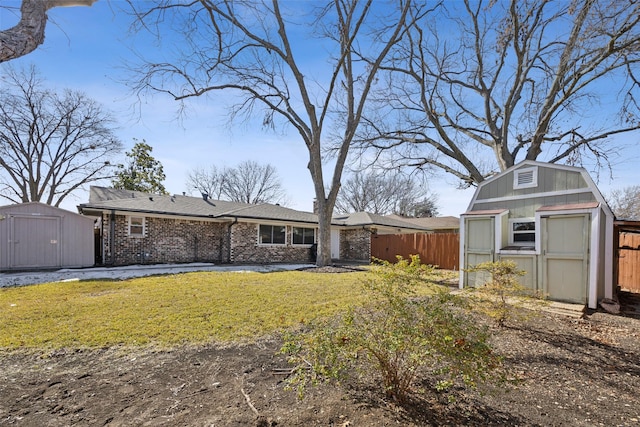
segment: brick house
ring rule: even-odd
[[[79,212],[87,216],[97,217],[96,248],[98,264],[113,265],[200,262],[225,263],[304,263],[313,261],[317,234],[317,215],[270,204],[255,205],[180,195],[158,195],[99,187],[91,187],[89,203],[78,205]],[[366,213],[358,213],[333,218],[331,233],[331,254],[333,259],[345,261],[369,261],[371,256],[371,235],[423,231],[420,227],[403,221]]]

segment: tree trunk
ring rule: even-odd
[[[90,6],[97,0],[23,0],[21,7],[21,18],[17,25],[6,30],[0,31],[0,63],[23,56],[31,52],[44,42],[45,30],[47,19],[46,11],[51,8],[61,6],[77,6],[79,5]]]
[[[318,223],[319,227],[318,244],[318,250],[316,264],[319,267],[331,265],[331,222],[333,207],[326,203],[326,199],[318,202]]]

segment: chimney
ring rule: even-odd
[[[202,197],[205,202],[207,201],[209,196],[208,193],[201,193],[202,195]]]
[[[316,198],[314,198],[313,201],[313,213],[317,215],[319,213],[318,202]]]

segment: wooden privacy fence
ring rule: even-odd
[[[619,232],[618,259],[617,283],[622,288],[636,293],[640,293],[640,234],[627,232]]]
[[[371,255],[376,258],[393,262],[397,260],[396,255],[401,255],[404,259],[412,255],[418,254],[422,263],[427,264],[436,265],[443,269],[457,270],[459,266],[459,234],[455,233],[434,233],[432,234],[411,234],[389,235],[373,235],[371,242]]]

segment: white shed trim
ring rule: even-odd
[[[509,196],[493,198],[483,199],[479,199],[475,200],[475,203],[490,203],[494,202],[507,201],[529,199],[544,197],[549,197],[572,194],[592,193],[592,188],[583,188],[585,189],[556,191],[550,192],[534,193],[522,195]]]

